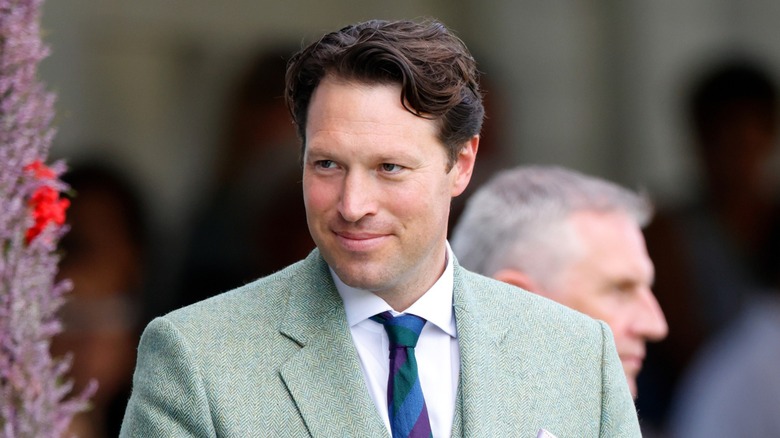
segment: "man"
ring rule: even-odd
[[[679,105],[689,131],[690,149],[698,174],[696,189],[685,202],[661,205],[653,222],[645,232],[649,253],[656,263],[658,273],[655,290],[674,336],[653,349],[646,370],[659,378],[654,382],[652,397],[642,396],[638,403],[646,418],[658,424],[670,424],[675,395],[703,348],[742,318],[742,312],[752,312],[754,292],[776,287],[778,243],[780,236],[780,205],[776,190],[776,172],[774,162],[780,139],[780,89],[775,71],[750,56],[733,54],[727,57],[715,59],[695,71],[679,98]],[[754,414],[743,402],[739,407],[749,414]],[[741,436],[750,436],[751,429],[745,429]]]
[[[653,264],[648,255],[641,229],[649,220],[652,213],[650,204],[644,197],[611,183],[562,168],[529,166],[503,171],[495,176],[472,196],[453,233],[453,250],[463,267],[542,295],[609,324],[632,394],[636,397],[636,378],[642,366],[646,341],[659,341],[667,335],[667,325],[662,311],[651,290],[654,273]]]
[[[703,171],[703,189],[695,203],[665,211],[669,230],[676,231],[688,251],[674,250],[667,242],[670,235],[658,233],[648,244],[659,243],[668,264],[676,262],[682,275],[671,277],[678,281],[659,291],[659,298],[672,304],[689,303],[688,318],[680,311],[669,325],[697,328],[695,342],[668,344],[659,359],[668,359],[661,365],[676,365],[670,375],[677,378],[666,400],[668,433],[675,437],[780,436],[780,376],[775,369],[780,356],[780,280],[779,271],[780,206],[777,201],[773,166],[767,165],[776,153],[780,131],[780,95],[775,72],[755,60],[738,57],[721,60],[705,69],[693,83],[686,102],[694,140],[693,145]],[[688,286],[684,295],[679,294],[680,278]],[[686,362],[668,360],[684,357]]]
[[[326,35],[291,58],[287,76],[287,99],[303,145],[303,192],[309,229],[317,247],[305,260],[241,288],[179,310],[150,323],[141,341],[133,391],[123,427],[123,436],[313,436],[320,437],[435,436],[536,436],[542,429],[559,436],[639,436],[636,414],[607,326],[504,284],[464,271],[451,254],[446,239],[449,202],[466,188],[473,170],[483,112],[475,62],[461,41],[439,23],[368,21]]]

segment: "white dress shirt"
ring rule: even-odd
[[[427,321],[420,335],[415,351],[421,384],[434,437],[450,437],[452,429],[460,365],[459,351],[453,305],[453,258],[450,247],[447,242],[447,258],[445,270],[440,278],[423,296],[404,312],[422,317]],[[368,390],[389,433],[391,431],[387,405],[387,388],[389,368],[389,340],[383,325],[368,318],[385,311],[390,311],[394,316],[399,314],[382,299],[369,291],[352,288],[341,281],[333,270],[331,271],[336,287],[344,302],[348,324],[361,362],[361,367]]]

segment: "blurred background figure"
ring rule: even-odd
[[[657,423],[664,423],[676,383],[701,346],[717,333],[733,322],[749,297],[756,292],[776,285],[778,206],[775,190],[777,181],[770,168],[777,141],[777,90],[772,75],[761,66],[746,59],[731,59],[712,66],[694,81],[687,95],[686,109],[691,130],[694,151],[700,165],[702,183],[696,200],[687,204],[660,208],[656,219],[647,231],[648,249],[657,267],[656,294],[666,313],[673,336],[649,350],[647,372],[639,382],[643,397],[638,400],[638,408]]]
[[[775,287],[764,294],[756,294],[748,299],[739,317],[705,345],[682,377],[671,404],[668,436],[673,438],[768,437],[780,436],[780,377],[777,367],[780,362],[780,294]]]
[[[195,302],[246,283],[304,258],[314,247],[307,228],[301,187],[300,146],[284,101],[284,79],[287,59],[293,53],[293,49],[280,48],[260,52],[232,89],[226,113],[224,140],[218,151],[220,155],[216,165],[216,187],[196,210],[193,231],[187,244],[177,307]]]
[[[146,270],[147,230],[143,207],[132,185],[113,169],[100,164],[74,165],[63,177],[75,194],[67,214],[70,230],[60,243],[64,255],[60,265],[59,278],[72,280],[74,287],[61,311],[65,331],[54,339],[52,350],[58,356],[70,351],[73,355],[72,375],[77,392],[93,378],[98,382],[98,390],[91,400],[90,410],[75,417],[70,431],[82,438],[117,437],[130,390],[131,380],[135,362],[135,352],[141,329],[145,323],[143,290],[145,286]]]
[[[648,256],[641,228],[651,219],[652,207],[646,198],[610,182],[559,167],[523,166],[500,172],[478,189],[467,202],[466,208],[453,233],[452,248],[461,265],[476,272],[520,287],[551,299],[607,323],[612,331],[632,395],[637,396],[636,378],[645,356],[645,342],[662,340],[667,334],[667,323],[651,289],[654,275],[653,263]]]

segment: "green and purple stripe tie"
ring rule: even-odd
[[[370,318],[384,325],[390,341],[388,389],[387,393],[388,411],[393,438],[428,438],[432,436],[428,413],[420,383],[414,351],[421,331],[426,322],[424,319],[410,314],[394,317],[387,311]]]

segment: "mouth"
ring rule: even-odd
[[[639,373],[643,365],[644,355],[626,354],[619,356],[625,370],[635,373]]]
[[[349,251],[363,252],[373,250],[381,245],[389,238],[388,234],[365,232],[334,231],[334,234],[339,244],[345,249]]]

